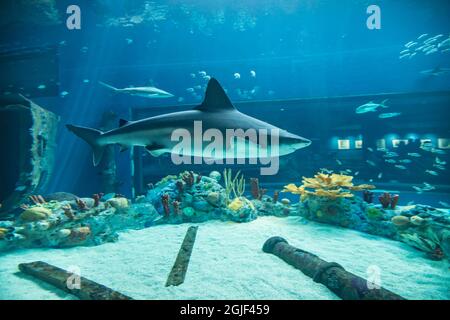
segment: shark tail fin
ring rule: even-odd
[[[390,99],[386,99],[381,102],[380,106],[384,108],[388,108],[388,106],[386,106],[386,104],[389,100]]]
[[[114,91],[118,91],[119,89],[112,86],[108,84],[101,81],[99,81],[99,85],[100,84],[105,87],[109,89]]]
[[[87,142],[91,146],[93,150],[93,160],[94,166],[97,166],[100,162],[103,156],[106,146],[99,144],[98,139],[102,133],[101,131],[94,129],[85,127],[81,127],[72,125],[66,125],[67,128],[76,135]]]

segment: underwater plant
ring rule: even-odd
[[[225,191],[225,196],[227,205],[229,204],[231,199],[230,198],[232,192],[234,196],[234,198],[241,198],[245,191],[245,179],[243,175],[242,175],[239,170],[233,179],[232,174],[232,170],[230,169],[224,169],[223,175],[224,179]]]
[[[339,174],[330,174],[318,173],[312,178],[302,177],[302,184],[299,188],[294,184],[287,185],[282,192],[287,192],[300,195],[303,202],[305,200],[310,196],[324,197],[329,199],[350,198],[354,196],[350,191],[361,191],[376,188],[372,185],[364,184],[356,186],[352,183],[353,177],[351,176]]]

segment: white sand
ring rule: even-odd
[[[41,260],[66,269],[73,265],[80,266],[82,275],[137,299],[338,299],[325,286],[318,284],[274,255],[263,253],[261,248],[266,239],[274,235],[283,236],[293,245],[316,254],[325,260],[338,262],[349,271],[366,278],[367,266],[376,265],[381,269],[381,280],[383,286],[409,299],[450,299],[450,273],[446,262],[436,262],[423,258],[423,254],[402,243],[364,234],[354,231],[313,223],[302,224],[299,217],[282,218],[262,217],[253,222],[241,224],[214,221],[200,224],[185,282],[181,286],[165,288],[165,283],[189,225],[164,225],[137,231],[122,232],[119,241],[95,247],[79,247],[68,249],[36,249],[11,252],[0,257],[0,299],[73,299],[72,296],[41,282],[19,273],[17,267],[19,263]]]

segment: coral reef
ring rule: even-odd
[[[398,203],[399,199],[399,195],[395,194],[396,195],[390,195],[392,194],[386,192],[384,193],[378,197],[379,201],[384,209],[386,209],[390,207],[391,209],[395,209]]]
[[[223,176],[216,171],[204,175],[188,172],[167,176],[150,188],[147,193],[131,201],[123,196],[115,193],[103,194],[99,193],[87,198],[80,198],[73,195],[61,194],[57,197],[45,196],[35,196],[28,198],[28,203],[21,206],[23,210],[15,219],[0,221],[0,251],[19,248],[89,246],[117,240],[119,231],[132,228],[139,229],[165,223],[203,222],[213,219],[225,221],[248,222],[265,215],[283,217],[296,214],[308,220],[354,229],[363,232],[401,241],[424,252],[430,259],[439,260],[450,257],[450,217],[447,211],[427,206],[418,205],[405,207],[397,206],[398,197],[384,194],[381,204],[368,203],[365,199],[354,196],[353,192],[372,189],[371,185],[353,185],[351,176],[318,174],[313,178],[303,178],[303,185],[299,187],[292,184],[285,187],[283,191],[301,195],[301,201],[294,204],[287,198],[279,198],[279,193],[275,191],[273,197],[264,194],[258,180],[254,185],[258,191],[255,198],[251,200],[245,197],[245,178],[239,171],[234,177],[231,170],[224,170]]]
[[[353,177],[339,174],[330,174],[318,173],[312,178],[303,177],[302,182],[303,184],[299,187],[295,186],[295,184],[290,184],[286,186],[282,192],[288,192],[300,195],[302,201],[306,200],[309,196],[321,197],[333,200],[340,198],[350,198],[354,196],[350,191],[361,191],[376,188],[372,185],[364,184],[356,186],[352,183]],[[314,191],[310,191],[311,188]]]

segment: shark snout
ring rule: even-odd
[[[286,143],[292,151],[308,147],[311,143],[311,140],[292,134],[288,136],[290,137],[286,137],[284,143]]]
[[[311,140],[301,137],[299,137],[295,143],[294,142],[294,146],[297,148],[295,149],[299,149],[307,147],[312,144]]]

